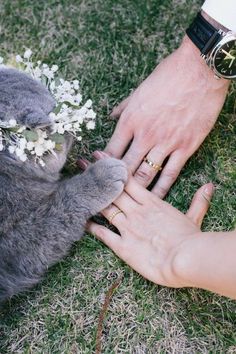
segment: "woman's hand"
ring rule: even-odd
[[[105,227],[92,222],[88,223],[88,230],[109,247],[124,261],[144,277],[157,284],[173,287],[180,287],[191,286],[182,278],[183,269],[179,273],[178,264],[178,253],[184,243],[190,243],[187,248],[191,250],[191,241],[199,237],[200,227],[203,219],[208,209],[210,199],[213,193],[213,184],[208,184],[199,189],[195,195],[188,213],[185,215],[164,201],[160,199],[154,194],[146,190],[132,177],[128,183],[122,195],[108,208],[102,213],[106,218],[110,219],[112,223],[119,231],[120,235],[113,232]]]
[[[223,105],[229,85],[229,81],[223,79],[217,80],[200,55],[199,51],[186,36],[183,43],[178,50],[161,62],[154,71],[130,96],[114,109],[112,115],[119,118],[118,124],[112,137],[105,150],[109,154],[118,158],[123,158],[134,177],[144,186],[148,186],[156,174],[143,160],[145,156],[157,165],[161,165],[168,156],[170,158],[162,171],[159,179],[153,190],[160,198],[164,197],[176,179],[187,160],[198,148],[213,127]],[[125,154],[125,151],[131,141],[133,142]]]

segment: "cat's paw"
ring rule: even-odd
[[[99,199],[101,203],[101,207],[99,209],[101,210],[105,208],[113,202],[122,192],[127,181],[128,177],[128,173],[127,168],[124,162],[120,160],[113,158],[106,158],[96,162],[94,165],[90,166],[87,172],[89,173],[93,180],[94,186],[94,192],[99,193]]]

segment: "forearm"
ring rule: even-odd
[[[193,287],[205,289],[231,298],[236,299],[236,259],[235,255],[236,249],[236,231],[231,232],[199,233],[182,247],[177,257],[178,270],[180,277],[187,287]]]

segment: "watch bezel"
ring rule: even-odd
[[[217,70],[215,63],[216,56],[220,48],[229,42],[234,41],[236,42],[236,34],[233,32],[228,32],[228,33],[224,35],[224,36],[216,45],[211,52],[209,58],[208,57],[208,62],[210,66],[213,70],[216,75],[221,78],[230,79],[235,79],[236,77],[236,73],[235,75],[227,76],[229,75],[224,75]]]

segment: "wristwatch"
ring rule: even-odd
[[[202,57],[213,71],[218,78],[232,79],[236,79],[236,33],[230,31],[226,32],[220,29],[217,29],[204,18],[199,11],[196,17],[192,23],[186,31],[186,33],[195,45],[199,48]]]

